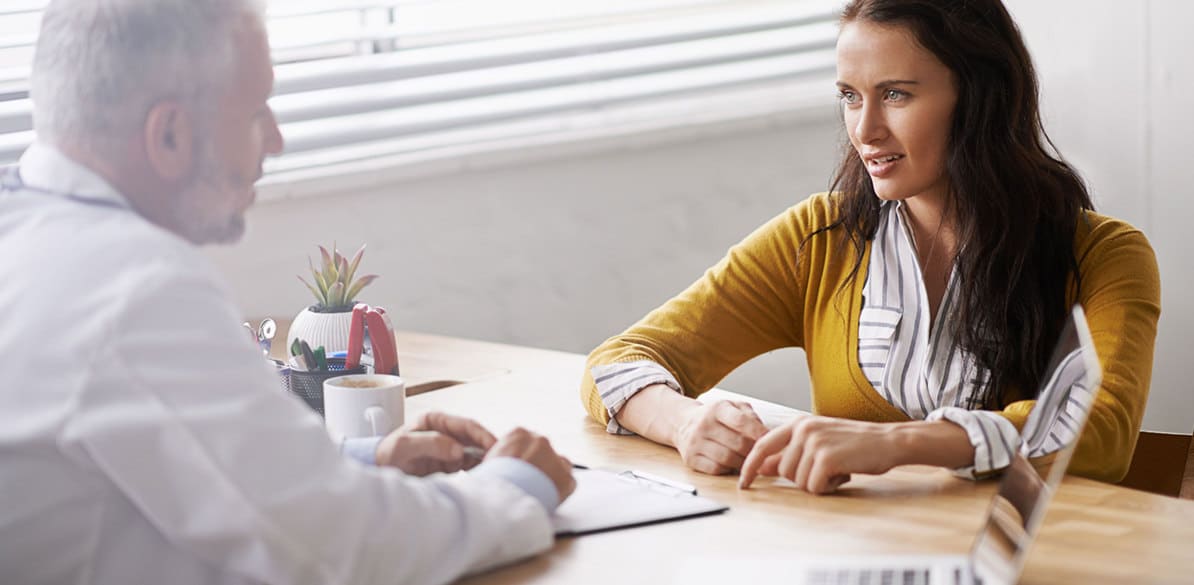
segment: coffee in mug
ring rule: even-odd
[[[350,388],[375,388],[387,386],[387,382],[383,381],[368,379],[347,379],[339,382],[338,386]],[[349,376],[345,376],[345,378],[349,378]]]

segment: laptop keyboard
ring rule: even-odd
[[[808,574],[807,585],[929,585],[930,569],[844,569],[814,570]]]

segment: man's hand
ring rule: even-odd
[[[379,444],[376,453],[377,465],[397,467],[408,474],[420,476],[438,472],[448,473],[472,468],[480,462],[482,458],[475,453],[485,453],[495,444],[496,438],[477,422],[470,419],[437,412],[422,413],[413,423],[405,425],[386,436]]]
[[[717,475],[732,473],[741,468],[756,441],[767,433],[766,427],[748,403],[733,401],[721,401],[694,407],[685,417],[677,429],[673,442],[686,465],[700,472]]]
[[[491,448],[485,458],[504,457],[511,457],[523,460],[533,465],[544,473],[555,484],[561,504],[575,490],[576,484],[571,472],[572,466],[570,461],[556,453],[546,438],[521,428],[516,428],[505,436]]]

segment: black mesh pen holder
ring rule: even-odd
[[[327,371],[318,370],[314,371],[297,371],[290,369],[283,370],[281,374],[282,382],[285,389],[301,397],[306,404],[320,415],[324,417],[323,382],[331,378],[344,375],[363,374],[367,373],[365,365],[360,365],[354,368],[345,368],[345,358],[327,358]]]

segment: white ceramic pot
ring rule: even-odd
[[[328,355],[337,352],[347,350],[352,313],[351,309],[343,312],[331,313],[319,313],[311,311],[309,307],[299,313],[294,319],[287,334],[286,347],[290,348],[295,339],[301,339],[307,342],[312,349],[323,346]]]

